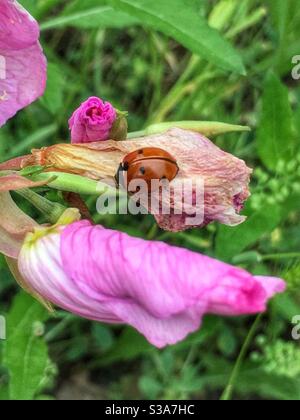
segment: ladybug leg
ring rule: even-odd
[[[120,183],[121,173],[123,171],[123,167],[122,163],[120,164],[115,176],[115,180],[118,187],[119,187]]]
[[[128,168],[128,164],[124,163],[126,164],[121,163],[119,166],[119,167],[115,176],[115,180],[117,185],[117,187],[123,186],[124,188],[124,178],[123,173],[128,171],[129,167]]]

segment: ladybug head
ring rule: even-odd
[[[116,174],[115,176],[115,180],[117,184],[117,187],[123,186],[124,188],[124,172],[126,172],[129,170],[129,166],[128,162],[125,162],[120,164]]]

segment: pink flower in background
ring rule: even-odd
[[[87,221],[73,223],[66,227],[52,228],[43,235],[40,229],[37,235],[29,235],[21,251],[19,259],[19,269],[27,285],[39,295],[62,308],[86,318],[102,322],[115,323],[125,323],[134,327],[154,345],[160,347],[178,342],[200,327],[203,316],[207,313],[233,316],[258,313],[265,310],[268,300],[277,293],[283,292],[286,284],[278,278],[254,276],[243,270],[193,252],[157,242],[138,239],[119,232],[93,226]]]
[[[0,0],[0,127],[18,111],[30,104],[43,94],[46,84],[46,61],[39,43],[39,28],[37,23],[16,1],[10,0]]]
[[[105,102],[101,99],[96,97],[90,97],[87,101],[83,102],[79,108],[74,112],[69,122],[69,127],[71,131],[71,139],[72,143],[86,143],[98,141],[107,140],[110,138],[110,133],[117,118],[117,112],[109,102]]]

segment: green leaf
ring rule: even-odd
[[[286,1],[278,0],[268,0],[268,5],[270,9],[270,14],[274,25],[278,31],[280,43],[280,45],[287,35],[287,30],[291,21],[291,18],[293,13],[293,9],[295,5],[293,0],[284,0]]]
[[[257,138],[257,145],[259,157],[268,168],[274,170],[279,160],[283,160],[287,161],[293,157],[294,145],[294,140],[292,130],[292,113],[288,95],[288,90],[281,82],[275,74],[271,71],[267,76],[264,86],[264,90],[262,102],[262,112],[258,129]]]
[[[209,26],[204,18],[199,14],[195,13],[195,7],[186,1],[180,0],[110,0],[110,3],[119,11],[127,12],[130,16],[141,19],[142,23],[156,30],[160,31],[173,38],[190,50],[196,54],[200,55],[223,69],[235,72],[241,74],[245,74],[245,69],[240,56],[226,40],[214,29]]]
[[[3,386],[4,385],[0,386],[0,402],[1,400],[4,401],[8,401],[9,399],[9,390],[8,386],[5,385]]]
[[[102,28],[102,29],[109,28],[121,28],[134,25],[139,22],[138,20],[122,12],[115,11],[112,7],[108,6],[103,1],[87,0],[79,0],[66,7],[62,16],[47,21],[41,24],[41,30],[45,30],[57,28],[62,28],[70,26],[83,29]]]
[[[101,324],[95,323],[93,323],[92,328],[92,335],[95,341],[96,346],[100,348],[102,350],[101,351],[105,352],[110,350],[114,343],[114,338],[112,332],[112,330],[108,327]]]
[[[163,384],[154,378],[150,376],[142,376],[139,381],[139,388],[144,395],[148,398],[152,400],[157,398],[159,394],[163,391]]]
[[[114,346],[100,361],[99,365],[108,365],[117,362],[122,361],[126,361],[134,359],[141,355],[149,352],[154,350],[154,347],[141,335],[135,330],[129,327],[124,329],[122,334]]]
[[[134,359],[154,350],[156,349],[138,332],[130,327],[126,327],[123,332],[112,348],[107,353],[99,362],[99,365],[108,365],[122,361],[128,361]],[[201,329],[191,334],[183,341],[173,346],[172,349],[179,351],[190,347],[195,344],[199,345],[207,340],[219,330],[222,324],[218,318],[207,316],[203,322]]]
[[[272,398],[280,400],[299,400],[300,396],[299,388],[300,382],[299,376],[297,379],[288,378],[277,375],[266,373],[263,368],[256,363],[248,362],[244,363],[243,367],[236,382],[236,393],[238,397],[253,395],[258,395],[265,398]],[[211,389],[218,389],[223,388],[228,382],[228,378],[232,371],[232,365],[225,360],[227,359],[217,358],[211,355],[202,357],[204,365],[208,363],[209,374],[200,376],[203,383],[202,385]]]
[[[281,209],[276,206],[266,205],[263,209],[252,213],[246,221],[241,225],[234,228],[226,226],[220,226],[218,232],[216,240],[216,257],[227,261],[231,261],[233,257],[239,254],[249,247],[253,245],[265,234],[272,232],[281,220]]]
[[[7,318],[7,339],[3,351],[3,364],[8,369],[10,378],[9,387],[9,395],[11,400],[32,400],[34,396],[47,376],[47,369],[49,362],[47,347],[42,337],[42,323],[48,318],[48,314],[44,308],[36,301],[29,296],[22,292],[15,299]]]
[[[41,99],[42,104],[54,115],[63,107],[64,99],[65,76],[62,72],[60,67],[53,63],[48,63],[47,87],[45,93]]]
[[[28,12],[34,16],[35,13],[37,9],[37,0],[19,0],[19,2]]]
[[[282,294],[278,295],[273,299],[272,304],[272,306],[281,317],[285,319],[288,323],[291,323],[291,320],[297,315],[299,315],[300,311],[300,306],[292,297],[292,296],[287,293]]]

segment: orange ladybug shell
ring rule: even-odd
[[[120,167],[120,172],[127,172],[127,179],[128,185],[132,180],[141,179],[147,182],[149,188],[151,188],[151,180],[161,180],[166,179],[170,182],[177,176],[179,169],[175,158],[169,153],[163,149],[151,147],[145,147],[132,152],[125,157]]]

